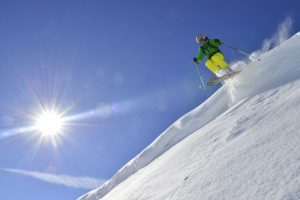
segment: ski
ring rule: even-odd
[[[220,77],[213,77],[208,81],[207,86],[213,86],[219,83],[223,82],[228,79],[232,78],[236,75],[240,73],[242,71],[233,71]]]

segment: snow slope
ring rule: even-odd
[[[250,63],[240,75],[229,81],[204,103],[178,120],[165,131],[150,145],[121,169],[107,182],[99,188],[79,198],[79,200],[117,200],[122,199],[135,200],[173,199],[171,200],[215,199],[300,199],[300,147],[300,125],[297,121],[300,117],[300,32],[279,46],[261,56],[262,61]]]

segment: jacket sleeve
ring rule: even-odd
[[[218,47],[224,43],[220,40],[218,39],[209,39],[209,43],[213,46],[216,47]]]
[[[204,57],[204,53],[202,49],[203,48],[199,48],[199,54],[198,52],[197,62],[202,62],[202,61]]]

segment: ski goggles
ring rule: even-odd
[[[199,44],[203,44],[205,41],[205,37],[206,36],[201,35],[197,36],[196,40]]]

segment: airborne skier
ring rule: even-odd
[[[222,52],[220,51],[219,46],[222,45],[222,41],[218,39],[211,39],[201,34],[196,37],[196,42],[200,45],[198,57],[194,58],[193,57],[194,62],[198,64],[200,62],[204,59],[204,54],[208,58],[206,62],[205,63],[206,67],[211,71],[218,77],[220,77],[233,71],[229,67],[228,63],[224,60],[224,56]]]

